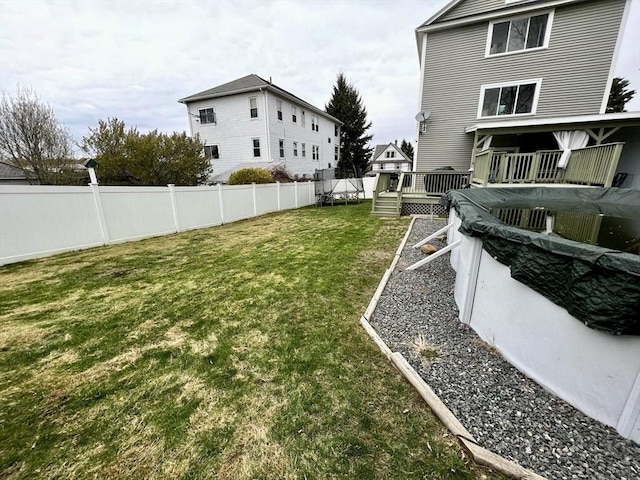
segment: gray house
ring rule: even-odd
[[[516,183],[539,184],[560,183],[601,186],[640,187],[640,111],[605,114],[613,78],[617,55],[629,18],[630,0],[453,0],[415,30],[421,72],[420,111],[416,116],[417,144],[412,173],[403,174],[396,192],[389,192],[390,180],[380,173],[374,191],[374,214],[422,213],[424,208],[405,208],[409,204],[427,204],[437,201],[426,197],[438,197],[446,189],[460,186],[487,187]],[[449,166],[449,173],[429,173]]]
[[[627,19],[630,0],[546,0],[528,1],[506,0],[454,0],[415,30],[422,77],[420,97],[424,120],[418,123],[418,144],[415,171],[447,166],[466,171],[475,164],[475,154],[485,149],[511,154],[563,149],[553,132],[579,132],[564,134],[562,140],[574,148],[631,140],[639,135],[640,112],[605,114],[618,49]],[[619,158],[626,171],[629,186],[634,176],[640,181],[637,162],[626,162],[638,156],[637,143]]]

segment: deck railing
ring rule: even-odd
[[[451,170],[435,170],[437,171],[417,172],[404,172],[403,179],[399,186],[398,190],[405,194],[424,194],[427,196],[441,196],[450,190],[464,188],[468,186],[470,181],[470,173]]]
[[[624,143],[613,143],[573,150],[566,169],[558,168],[557,164],[562,154],[562,150],[545,150],[529,153],[509,153],[495,152],[492,148],[476,154],[474,168],[471,182],[473,186],[485,186],[489,184],[530,183],[534,184],[555,183],[566,183],[588,185],[611,186]]]
[[[587,185],[596,185],[610,187],[613,181],[624,143],[612,143],[610,144],[589,147],[573,150],[564,175],[564,183],[580,184]]]

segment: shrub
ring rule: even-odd
[[[284,166],[279,166],[272,169],[272,181],[277,182],[286,183],[294,181],[291,175]]]
[[[244,185],[253,183],[262,184],[272,182],[272,175],[269,170],[262,168],[244,168],[232,173],[228,181],[228,185]]]

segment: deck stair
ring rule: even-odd
[[[392,193],[391,195],[379,194],[373,206],[372,215],[384,217],[396,217],[400,216],[400,210],[398,202],[398,198],[396,194]]]

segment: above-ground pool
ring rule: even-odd
[[[456,272],[455,298],[460,311],[460,320],[472,326],[482,339],[494,346],[514,365],[546,388],[592,417],[615,428],[623,436],[640,443],[640,254],[640,191],[631,189],[601,188],[484,188],[450,192],[442,200],[450,210],[449,244],[461,241],[451,254],[451,263]]]

